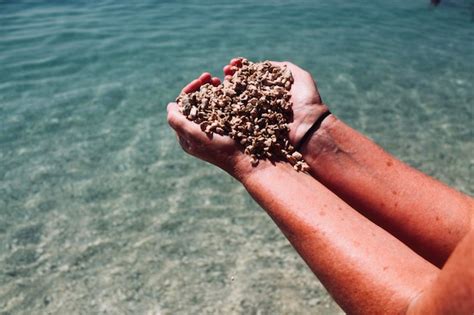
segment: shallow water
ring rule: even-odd
[[[232,56],[245,56],[252,60],[290,60],[314,73],[324,100],[335,114],[370,137],[399,158],[466,193],[474,194],[473,173],[474,26],[471,1],[448,1],[433,10],[426,1],[238,1],[0,1],[0,314],[302,314],[313,313],[330,314],[341,312],[263,211],[253,202],[239,184],[215,168],[184,155],[165,121],[165,104],[174,99],[184,84],[205,70],[217,73]]]

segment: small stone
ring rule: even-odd
[[[256,157],[252,157],[251,162],[252,166],[254,166],[258,165],[259,162],[257,158]]]
[[[292,157],[293,157],[298,160],[302,159],[302,157],[301,153],[300,153],[296,151],[292,153]]]
[[[196,117],[197,113],[197,109],[196,107],[192,107],[190,111],[190,113],[188,117],[188,118],[193,119]]]

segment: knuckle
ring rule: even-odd
[[[167,116],[167,121],[170,126],[173,127],[173,123],[172,119],[173,119],[169,113]]]
[[[183,122],[179,119],[175,113],[170,112],[168,115],[167,119],[170,126],[177,131],[179,131],[182,127]]]
[[[184,152],[185,151],[186,153],[190,153],[187,146],[182,143],[180,143],[180,145]]]
[[[174,115],[170,112],[168,112],[167,117],[167,121],[169,125],[174,126],[175,124],[175,119]]]

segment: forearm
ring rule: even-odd
[[[439,270],[424,260],[395,238],[359,214],[322,185],[306,174],[296,172],[286,164],[278,163],[274,166],[259,168],[248,176],[244,176],[241,181],[252,196],[267,212],[286,236],[294,247],[340,305],[349,313],[397,313],[406,309],[412,298],[428,286]]]
[[[439,265],[443,264],[458,243],[471,227],[472,199],[404,164],[386,152],[373,142],[334,117],[329,115],[318,130],[302,148],[303,156],[310,166],[312,174],[315,178],[368,218],[396,236],[426,258]]]
[[[410,306],[408,310],[408,314],[456,314],[461,315],[463,314],[470,315],[474,314],[474,246],[474,230],[471,230],[460,242],[437,277],[432,286],[423,292]]]

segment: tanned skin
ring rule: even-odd
[[[320,127],[302,144],[302,139],[313,123],[328,110],[322,102],[311,75],[292,63],[274,63],[289,66],[295,80],[291,90],[294,114],[290,135],[291,142],[300,149],[311,168],[311,175],[297,172],[288,164],[261,161],[257,167],[252,167],[248,158],[231,138],[214,134],[211,138],[202,132],[197,124],[187,120],[178,110],[177,103],[168,104],[168,122],[175,131],[182,147],[187,153],[220,167],[242,183],[249,193],[266,211],[341,307],[347,312],[353,314],[474,314],[474,258],[473,199],[409,167],[332,115],[325,118]],[[203,83],[220,84],[220,80],[206,72],[183,89],[187,93],[197,90]],[[224,69],[225,75],[231,75],[241,64],[240,59],[233,59]]]

